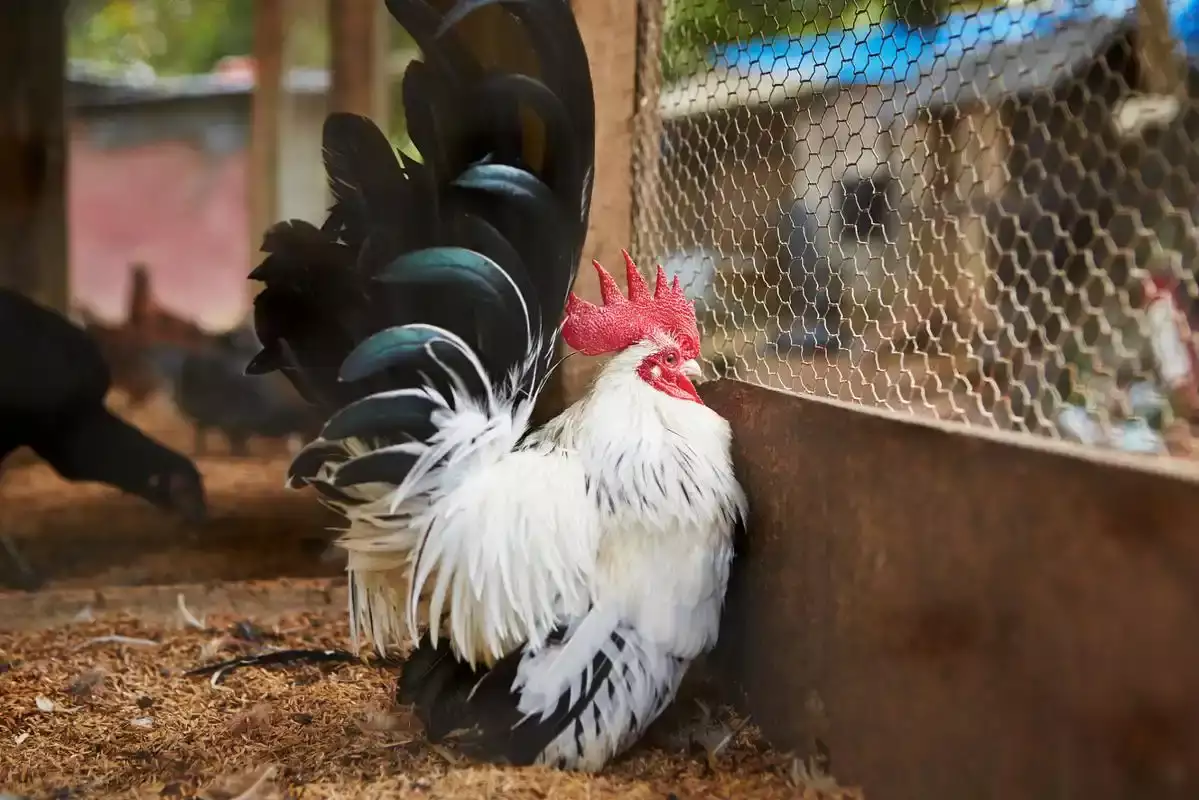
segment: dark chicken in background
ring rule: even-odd
[[[198,524],[208,514],[202,478],[190,459],[165,447],[109,411],[104,402],[111,387],[111,373],[95,341],[86,332],[62,316],[13,291],[0,289],[0,463],[16,449],[28,446],[66,480],[100,482],[141,497],[160,508]],[[13,581],[27,587],[37,580],[20,559],[11,540],[5,537],[4,548],[14,569]]]
[[[213,337],[202,347],[186,349],[168,345],[152,347],[152,359],[170,389],[173,400],[180,413],[195,427],[194,455],[205,455],[208,432],[217,430],[227,439],[232,455],[247,455],[250,438],[277,439],[299,437],[306,443],[319,433],[322,421],[314,409],[301,398],[282,376],[246,376],[244,367],[258,351],[259,343],[252,329],[243,327]]]

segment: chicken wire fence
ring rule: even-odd
[[[911,22],[911,9],[856,0],[642,0],[635,126],[634,249],[638,260],[680,274],[700,310],[704,368],[711,374],[901,411],[1145,452],[1188,452],[1196,399],[1195,281],[1199,108],[1195,102],[1199,64],[1186,54],[1193,0],[1060,0],[1051,3],[944,7]]]

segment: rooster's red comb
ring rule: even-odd
[[[677,276],[669,283],[662,267],[658,265],[655,287],[652,296],[634,261],[626,251],[622,251],[627,269],[628,298],[622,295],[616,281],[597,261],[593,261],[599,280],[603,306],[598,306],[583,300],[571,292],[566,307],[566,320],[561,333],[569,346],[583,354],[593,356],[621,350],[647,338],[656,332],[666,333],[677,341],[685,359],[697,358],[699,351],[699,334],[694,306],[684,295]]]

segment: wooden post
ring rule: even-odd
[[[1139,0],[1137,8],[1137,33],[1136,38],[1137,60],[1140,70],[1140,88],[1144,93],[1160,95],[1176,95],[1181,85],[1180,61],[1175,49],[1175,43],[1171,34],[1165,0]]]
[[[388,95],[390,39],[389,16],[383,3],[376,0],[329,0],[328,13],[330,41],[330,59],[331,81],[330,111],[345,111],[370,117],[385,131],[388,120]]]
[[[284,77],[284,53],[286,42],[287,0],[255,0],[254,39],[253,45],[256,80],[251,105],[251,134],[247,188],[252,249],[252,265],[256,265],[261,257],[258,247],[266,230],[277,221],[279,160],[282,110],[285,98]],[[250,283],[251,292],[261,289],[261,284]]]
[[[977,329],[992,331],[1000,324],[993,300],[994,271],[987,262],[987,236],[995,234],[986,230],[985,213],[988,205],[1000,197],[1006,186],[1011,134],[1002,112],[998,107],[980,106],[968,111],[954,131],[958,148],[957,195],[964,200],[964,207],[957,212],[960,220],[958,248],[959,262],[958,283],[946,299],[959,324],[955,345],[969,341]]]
[[[1165,0],[1139,0],[1137,7],[1137,31],[1134,39],[1141,97],[1130,101],[1140,103],[1144,110],[1156,105],[1165,110],[1171,98],[1176,104],[1174,112],[1166,115],[1153,138],[1138,137],[1140,157],[1136,169],[1142,172],[1155,169],[1144,161],[1154,158],[1153,149],[1162,148],[1163,155],[1176,147],[1183,153],[1187,147],[1193,147],[1182,121],[1188,100],[1184,76],[1184,58],[1178,53],[1172,33]],[[1153,227],[1148,239],[1152,244],[1150,253],[1142,263],[1151,273],[1168,274],[1174,272],[1174,263],[1186,259],[1183,252],[1185,233],[1181,224],[1169,214],[1165,214]],[[1188,184],[1189,192],[1170,198],[1182,208],[1194,208],[1197,199],[1194,189]],[[1160,197],[1152,200],[1154,204],[1167,202],[1163,192]],[[1160,138],[1165,132],[1167,140]]]
[[[596,150],[594,187],[589,229],[578,280],[575,289],[579,296],[599,303],[598,283],[589,263],[595,258],[607,266],[623,287],[624,281],[620,250],[632,246],[633,192],[633,120],[636,102],[638,22],[637,0],[613,0],[603,3],[592,0],[571,0],[588,55],[594,87],[596,111]],[[599,365],[598,360],[576,356],[566,362],[559,374],[557,387],[551,387],[566,402],[574,400],[586,390]]]
[[[65,313],[69,304],[66,208],[66,131],[64,101],[65,67],[65,0],[22,0],[6,4],[0,32],[0,284],[15,289]]]
[[[948,306],[954,302],[952,295],[957,273],[957,210],[947,213],[945,199],[958,180],[954,152],[954,131],[958,123],[955,114],[946,109],[921,109],[914,118],[904,117],[897,123],[903,127],[898,134],[900,181],[910,199],[905,201],[908,220],[903,229],[902,253],[905,290],[895,301],[894,315],[904,322],[889,335],[893,343],[906,345],[927,324],[932,323],[934,337],[944,327]]]
[[[662,85],[661,64],[665,0],[645,0],[637,4],[641,19],[639,32],[634,103],[633,147],[634,157],[632,190],[634,194],[632,240],[633,251],[640,260],[655,256],[655,229],[663,224],[658,212],[662,197],[661,173],[663,125],[660,104]]]

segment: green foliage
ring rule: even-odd
[[[708,50],[715,45],[783,34],[798,35],[822,33],[832,29],[850,28],[877,23],[886,18],[902,20],[913,26],[928,24],[944,16],[956,4],[951,0],[666,0],[662,62],[664,78],[668,82],[703,70]],[[972,5],[988,5],[997,0],[983,0]]]
[[[208,73],[225,57],[253,54],[255,0],[71,0],[67,20],[69,57],[111,65],[118,68],[141,63],[149,65],[159,76]],[[297,22],[289,32],[287,60],[294,66],[323,67],[328,63],[328,33],[323,7],[327,0],[303,0],[310,5],[300,11]],[[399,81],[393,82],[389,133],[394,145],[420,159],[406,132]],[[392,20],[388,33],[393,52],[416,55],[414,39]]]
[[[70,0],[67,20],[69,57],[123,66],[145,62],[161,75],[195,74],[209,72],[223,57],[253,54],[255,0]],[[288,32],[287,59],[293,66],[322,67],[328,64],[329,49],[326,9],[329,0],[298,0],[302,4],[295,11],[295,20]],[[389,22],[393,50],[412,50],[414,41],[397,23]]]
[[[108,63],[118,66],[145,63],[164,75],[208,72],[224,56],[249,54],[252,50],[254,0],[110,0],[106,2],[74,0],[68,28],[68,53],[70,57]]]
[[[788,30],[793,12],[792,3],[764,0],[666,0],[662,59],[663,77],[668,81],[700,71],[709,48],[715,44],[747,39],[756,36],[774,35]]]
[[[890,0],[888,11],[888,18],[899,20],[914,28],[922,27],[934,24],[948,14],[952,6],[952,0]]]
[[[663,49],[664,78],[668,81],[702,70],[707,52],[714,45],[760,37],[822,33],[831,29],[848,28],[880,21],[884,15],[886,0],[666,0]]]

